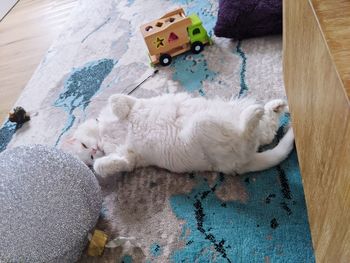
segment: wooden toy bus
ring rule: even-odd
[[[182,7],[166,14],[158,19],[143,25],[140,28],[141,31],[149,51],[149,55],[152,65],[159,64],[166,66],[170,65],[173,57],[190,50],[195,54],[197,54],[201,52],[206,44],[213,44],[205,29],[202,25],[202,21],[195,13],[187,17]]]

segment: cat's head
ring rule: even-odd
[[[79,158],[82,161],[89,166],[92,166],[94,161],[98,158],[103,156],[104,154],[103,150],[98,146],[99,138],[99,134],[98,121],[94,119],[91,119],[86,121],[80,125],[78,127],[74,133],[71,137],[64,141],[63,148],[64,150],[68,151]]]

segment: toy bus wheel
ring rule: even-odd
[[[191,49],[192,53],[197,54],[198,54],[203,51],[204,46],[201,42],[197,41],[193,43],[191,47]]]
[[[167,54],[162,54],[159,59],[160,64],[163,66],[167,66],[171,64],[172,60],[171,56]]]

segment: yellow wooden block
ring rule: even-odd
[[[89,256],[101,256],[104,250],[108,237],[103,231],[98,230],[94,230],[94,232],[90,241],[87,253],[88,253]]]

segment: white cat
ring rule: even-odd
[[[69,141],[74,153],[88,165],[92,165],[99,176],[107,176],[123,171],[131,171],[137,167],[156,166],[178,173],[194,171],[215,171],[229,174],[263,170],[276,165],[286,158],[293,148],[294,136],[291,128],[274,149],[258,153],[258,146],[270,143],[273,139],[278,128],[280,115],[288,108],[284,100],[273,100],[264,105],[259,104],[252,99],[240,99],[227,101],[220,99],[193,98],[189,94],[181,93],[179,94],[169,94],[147,99],[141,99],[119,94],[111,96],[107,105],[101,112],[97,120],[91,119],[80,125]]]

